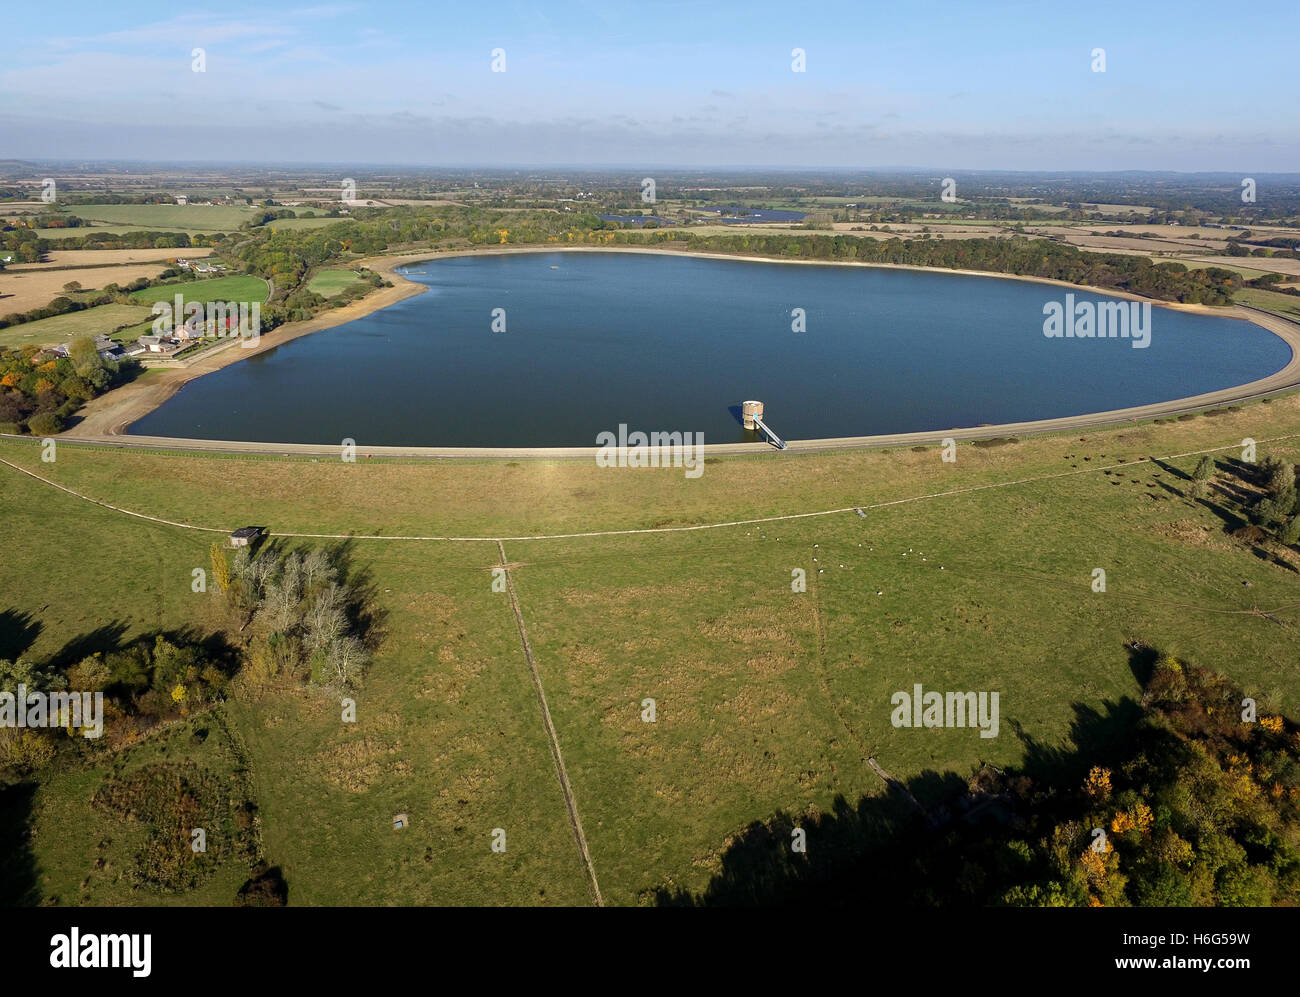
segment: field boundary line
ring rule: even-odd
[[[1143,464],[1211,454],[1240,448],[1239,442],[1215,447],[1155,457],[1148,456],[1121,463],[1114,463],[983,484],[868,504],[863,504],[833,509],[713,523],[664,527],[636,528],[535,535],[501,536],[371,535],[354,533],[338,534],[270,531],[277,537],[313,539],[372,541],[473,542],[487,543],[518,542],[677,533],[710,530],[837,515],[860,510],[867,511],[933,499],[1064,478],[1101,471],[1129,468]],[[76,497],[108,509],[138,518],[180,528],[207,532],[226,533],[228,529],[180,523],[121,508],[58,484],[0,457],[1,463]],[[1300,432],[1254,441],[1259,445],[1296,439]]]
[[[562,791],[570,823],[587,875],[589,890],[597,907],[603,907],[604,903],[586,838],[582,826],[575,799],[563,760],[558,738],[532,651],[503,543],[498,539],[497,544],[508,593],[518,632],[539,705],[551,753]]]
[[[0,462],[13,469],[66,493],[95,505],[129,516],[161,524],[185,529],[205,532],[228,533],[228,529],[201,526],[177,522],[122,508],[94,498],[59,484],[32,471],[0,458]]]

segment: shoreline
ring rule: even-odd
[[[262,337],[256,347],[227,349],[186,367],[148,369],[133,381],[96,398],[86,404],[78,414],[76,423],[56,438],[63,440],[84,440],[126,437],[129,425],[161,406],[190,381],[245,359],[276,348],[301,337],[358,319],[403,300],[424,293],[428,288],[372,266],[375,272],[394,279],[394,287],[380,287],[363,298],[304,321],[287,323]],[[359,267],[370,261],[358,260],[355,265]]]
[[[367,268],[394,282],[355,302],[301,322],[285,323],[252,349],[227,350],[187,368],[150,370],[134,381],[90,401],[79,414],[77,423],[56,438],[63,441],[148,449],[233,453],[277,453],[285,455],[336,455],[338,445],[272,443],[127,435],[128,426],[162,405],[191,380],[312,333],[353,321],[428,290],[396,272],[399,267],[449,258],[555,252],[656,254],[731,261],[896,269],[964,276],[1022,280],[1135,301],[1149,301],[1156,307],[1248,321],[1282,339],[1292,353],[1286,365],[1269,376],[1219,391],[1117,410],[1003,424],[909,433],[788,441],[787,452],[816,452],[835,449],[867,448],[1043,433],[1115,425],[1246,401],[1300,387],[1300,324],[1242,305],[1219,307],[1160,302],[1133,293],[1032,276],[898,264],[788,259],[642,247],[502,247],[442,251],[432,250],[359,259],[352,265]],[[382,457],[473,458],[529,458],[592,457],[598,447],[493,448],[373,446],[366,451]],[[765,442],[703,445],[705,455],[730,455],[771,451]]]

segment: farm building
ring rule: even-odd
[[[248,546],[262,535],[263,529],[259,527],[247,526],[238,529],[231,533],[229,537],[230,547],[243,547]]]

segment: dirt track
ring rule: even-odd
[[[429,252],[366,259],[357,263],[389,277],[395,286],[378,290],[356,302],[304,322],[287,324],[264,337],[257,348],[228,350],[186,369],[150,371],[134,382],[94,400],[82,410],[80,420],[59,438],[125,447],[233,453],[278,453],[288,455],[338,455],[338,444],[293,444],[187,439],[125,435],[126,427],[163,403],[190,380],[299,337],[357,319],[396,302],[425,292],[425,286],[403,279],[394,269],[405,264],[463,255],[492,255],[546,251],[671,253],[729,260],[754,258],[645,249],[574,247],[554,250],[532,247],[445,253]],[[1270,314],[1241,306],[1220,308],[1152,302],[1158,306],[1188,312],[1246,319],[1278,335],[1292,349],[1289,364],[1269,377],[1221,391],[1125,409],[1051,419],[926,432],[798,441],[788,441],[788,452],[814,452],[833,449],[928,444],[947,438],[962,440],[1043,433],[1118,424],[1221,406],[1300,387],[1300,325]],[[468,458],[593,458],[596,447],[538,448],[469,448],[364,446],[363,452],[378,457]],[[995,273],[884,265],[873,266],[1024,280],[1138,300],[1139,296],[1097,288],[1084,288],[1065,282]],[[708,455],[755,453],[770,449],[763,443],[706,444],[703,450]],[[823,261],[759,260],[813,266]],[[773,427],[779,432],[779,417]]]

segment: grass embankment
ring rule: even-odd
[[[1240,303],[1276,314],[1294,320],[1300,320],[1300,297],[1271,291],[1247,288],[1235,293],[1234,300]]]
[[[687,532],[504,543],[605,900],[633,904],[658,885],[703,889],[729,837],[780,808],[797,814],[883,791],[867,755],[931,803],[946,773],[965,777],[983,761],[1008,767],[1067,743],[1081,716],[1112,716],[1140,692],[1125,644],[1135,639],[1221,670],[1259,701],[1261,712],[1297,712],[1300,604],[1296,569],[1226,533],[1236,523],[1224,490],[1241,440],[1300,434],[1300,399],[1294,396],[1207,417],[989,447],[960,446],[956,464],[942,464],[938,449],[718,459],[695,481],[676,470],[599,469],[587,462],[345,463],[136,453],[60,446],[56,464],[41,464],[37,446],[0,442],[0,457],[102,500],[150,514],[225,528],[256,521],[279,531],[496,536],[700,523],[859,505],[880,507],[823,517]],[[375,581],[388,635],[360,696],[358,725],[340,724],[338,702],[309,692],[276,692],[225,707],[248,751],[267,861],[284,867],[292,903],[583,903],[587,895],[507,595],[492,591],[495,542],[354,541],[351,556]],[[213,625],[189,581],[215,535],[162,526],[97,507],[0,466],[0,496],[13,539],[0,578],[2,604],[44,623],[27,655],[39,659],[116,617],[122,639],[157,628]],[[974,729],[893,729],[890,696],[919,682],[928,690],[1000,692],[1000,735],[982,740]],[[75,780],[43,802],[34,849],[53,886],[74,878],[48,822],[86,794]],[[1139,463],[1139,459],[1220,447],[1221,474],[1207,501],[1192,501],[1186,479],[1198,457]],[[1259,453],[1300,458],[1300,439],[1259,444]],[[77,559],[50,558],[77,523]],[[489,850],[494,827],[508,830],[506,855]],[[791,592],[791,569],[807,571],[808,592]],[[394,813],[409,812],[413,826],[396,833],[389,823]],[[1091,591],[1093,568],[1106,569],[1107,592]],[[656,699],[657,723],[641,721],[643,699]]]

